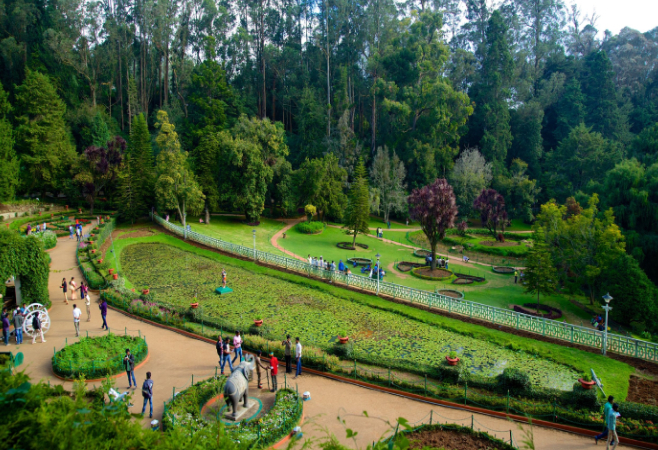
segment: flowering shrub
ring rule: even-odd
[[[222,392],[227,377],[221,376],[216,378],[210,378],[197,383],[185,390],[177,394],[166,406],[163,416],[163,428],[166,430],[175,426],[189,428],[192,432],[197,431],[205,427],[207,423],[202,417],[200,413],[202,406],[212,398]]]

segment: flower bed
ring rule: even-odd
[[[95,236],[88,241],[81,243],[77,250],[78,263],[88,284],[91,289],[104,289],[108,284],[112,277],[107,273],[108,265],[106,261],[101,262],[102,256],[99,251],[104,242],[110,235],[114,229],[116,219],[112,219],[94,228],[92,232]]]
[[[433,270],[427,266],[411,269],[411,274],[417,277],[422,279],[439,281],[448,280],[453,277],[453,272],[447,269],[437,268]]]
[[[483,277],[475,276],[456,272],[453,274],[459,278],[468,279],[469,279],[473,281],[474,282],[484,282],[487,280]]]
[[[296,229],[300,232],[306,234],[321,234],[324,229],[324,223],[315,221],[317,222],[301,222],[296,225]]]
[[[460,277],[456,278],[452,281],[452,284],[463,285],[473,284],[474,282],[474,280],[472,279]]]
[[[456,424],[435,424],[431,425],[422,425],[411,430],[406,430],[387,440],[388,444],[392,440],[397,443],[401,443],[402,439],[407,439],[410,441],[408,449],[444,448],[448,448],[452,450],[469,450],[479,448],[491,450],[516,450],[516,447],[492,436],[485,432],[476,431],[468,427],[461,426]]]
[[[419,258],[426,258],[432,255],[431,251],[426,250],[422,249],[418,249],[413,252],[413,255]]]
[[[53,370],[56,374],[65,378],[76,378],[83,376],[87,379],[93,379],[120,373],[125,370],[123,363],[126,348],[130,348],[135,358],[135,365],[144,360],[148,353],[148,347],[144,338],[124,335],[108,334],[100,337],[82,337],[77,343],[67,346],[55,353],[52,359]]]
[[[448,289],[442,289],[438,291],[439,294],[451,297],[457,299],[462,299],[464,298],[464,294],[462,292],[454,290]]]
[[[368,249],[370,247],[366,244],[356,242],[354,247],[351,242],[340,242],[336,244],[337,247],[342,249],[345,250],[356,250],[356,246],[364,249]]]
[[[373,260],[368,258],[352,257],[354,258],[349,258],[347,261],[352,264],[356,263],[358,267],[359,266],[366,266],[372,264]]]
[[[404,272],[408,272],[415,268],[420,267],[422,267],[424,264],[406,261],[402,261],[398,263],[396,267],[399,271]]]
[[[55,247],[57,243],[57,237],[56,233],[48,229],[44,232],[32,233],[30,234],[33,235],[43,243],[45,250],[51,249]]]
[[[541,304],[537,305],[536,303],[527,303],[522,306],[518,305],[513,305],[513,309],[518,312],[530,315],[541,317],[548,319],[556,320],[562,317],[563,313],[560,309]],[[534,311],[537,310],[545,311],[545,313],[538,313]]]
[[[301,396],[291,389],[282,389],[276,392],[275,402],[271,410],[256,420],[241,422],[237,425],[225,427],[227,436],[248,448],[267,448],[289,434],[300,421],[303,409]],[[163,417],[163,428],[167,430],[176,427],[184,428],[193,433],[209,425],[200,413],[204,404],[222,392],[226,380],[223,376],[202,381],[179,393],[166,405]]]
[[[512,274],[517,270],[513,267],[501,266],[493,266],[492,269],[493,272],[501,274]]]

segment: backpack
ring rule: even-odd
[[[152,395],[152,388],[153,384],[152,380],[148,379],[144,381],[142,388],[142,394],[144,398],[150,398]]]

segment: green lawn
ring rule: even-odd
[[[465,323],[404,305],[393,303],[377,297],[356,293],[299,276],[257,266],[249,262],[231,258],[206,250],[194,247],[176,238],[161,233],[148,237],[115,240],[115,252],[120,255],[126,246],[137,243],[163,243],[195,255],[208,257],[223,265],[229,266],[229,284],[236,282],[235,286],[242,286],[250,294],[241,301],[251,302],[253,297],[274,304],[274,310],[260,308],[256,309],[267,314],[283,306],[282,302],[271,300],[281,295],[296,297],[286,299],[304,308],[311,304],[315,304],[326,295],[381,310],[393,312],[396,316],[405,317],[412,321],[415,331],[418,322],[493,343],[499,346],[532,353],[573,367],[581,373],[593,367],[606,383],[607,392],[616,395],[620,400],[625,398],[630,374],[634,371],[630,366],[604,357],[600,355],[511,335],[503,332]],[[165,268],[173,261],[177,261],[166,277],[177,278],[186,271],[175,265],[194,264],[193,258],[182,257],[173,251],[164,255]],[[406,326],[404,321],[397,326],[392,323],[398,320],[390,316],[380,325],[382,330],[391,328],[396,331]],[[336,322],[336,326],[354,327],[359,323],[371,323],[360,315],[358,320],[349,321],[341,325]],[[312,333],[316,333],[313,323],[300,321],[300,333],[305,329]],[[146,271],[139,275],[139,284],[155,273]],[[173,300],[188,302],[186,295],[171,296]],[[341,314],[341,307],[325,320],[339,320],[334,318]],[[237,276],[254,280],[253,287],[243,279],[238,283]],[[298,291],[299,286],[308,286],[313,291]],[[234,314],[233,319],[238,321],[239,313],[227,310],[226,313]],[[198,269],[186,270],[192,276],[196,276]],[[280,282],[292,283],[287,287],[279,286]],[[243,272],[238,274],[239,269],[247,269],[248,275]],[[225,312],[220,305],[218,313]],[[138,257],[145,252],[136,252]],[[308,294],[312,298],[303,300]],[[237,295],[229,300],[239,299]],[[268,288],[260,285],[266,283]],[[369,328],[375,332],[374,326]],[[260,275],[266,276],[265,280]]]

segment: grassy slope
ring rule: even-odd
[[[176,238],[162,234],[151,237],[115,240],[115,254],[119,255],[122,249],[131,244],[146,242],[160,242],[232,265],[247,268],[257,274],[261,273],[294,283],[306,285],[323,291],[335,296],[359,302],[373,307],[395,312],[425,322],[441,326],[446,329],[496,343],[500,345],[530,352],[573,367],[579,371],[586,372],[593,368],[606,385],[606,393],[614,395],[619,400],[625,399],[628,389],[630,374],[635,371],[631,366],[599,355],[562,346],[519,337],[503,332],[445,317],[404,305],[397,304],[374,296],[356,293],[334,286],[295,275],[257,266],[252,263],[228,257],[206,250],[194,247]]]

